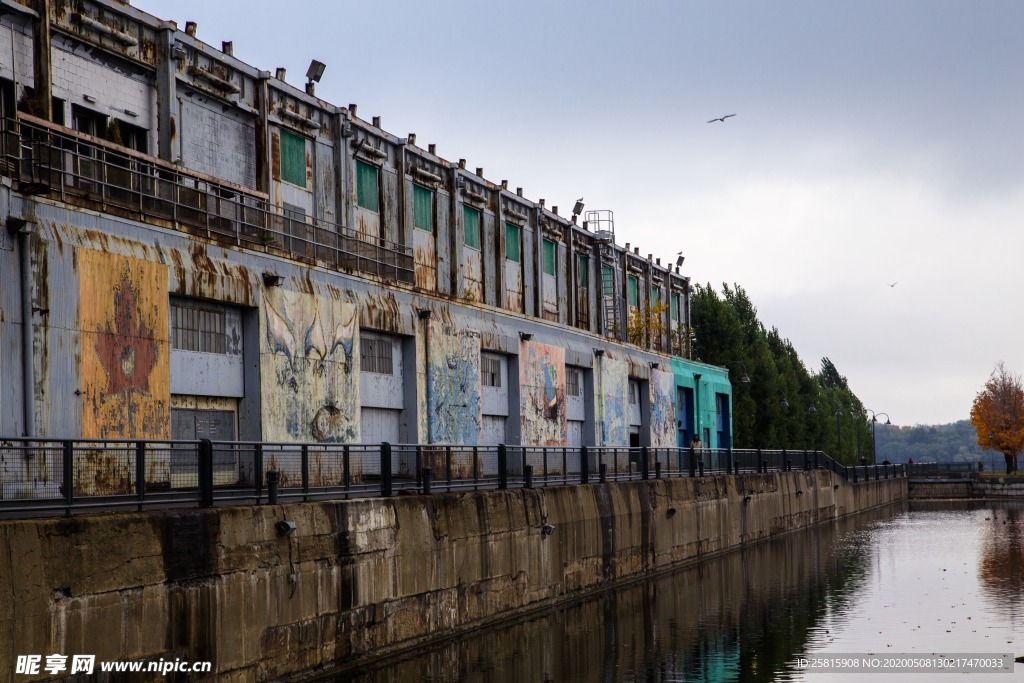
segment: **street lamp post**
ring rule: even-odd
[[[837,409],[834,414],[836,418],[837,432],[837,444],[836,459],[841,462],[841,442],[840,419],[842,412],[840,409]]]
[[[886,426],[891,424],[888,414],[883,412],[878,413],[869,409],[865,410],[872,413],[872,456],[873,464],[877,464],[877,442],[876,433],[877,417],[883,414],[886,418]]]
[[[726,361],[721,365],[726,366],[733,364],[739,364],[743,369],[743,373],[739,381],[742,383],[750,383],[750,379],[745,367],[745,364],[740,361]]]

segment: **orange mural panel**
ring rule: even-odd
[[[84,249],[78,249],[80,347],[81,351],[82,438],[114,439],[123,438],[166,439],[170,438],[170,349],[168,311],[168,274],[166,266],[130,257]]]

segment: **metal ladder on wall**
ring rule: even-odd
[[[602,278],[602,293],[604,317],[603,317],[606,334],[617,334],[618,330],[617,305],[617,299],[615,293],[615,271],[614,267],[608,268],[602,262],[601,266]]]

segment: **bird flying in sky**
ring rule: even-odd
[[[898,283],[899,282],[892,282],[894,283],[889,283],[889,285],[887,285],[891,288],[894,288]]]
[[[734,114],[731,114],[709,120],[707,123],[720,122],[725,122],[726,119],[732,117],[736,116],[735,112]]]

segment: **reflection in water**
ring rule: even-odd
[[[981,522],[984,533],[981,543],[979,576],[984,595],[995,609],[1013,623],[1020,623],[1024,612],[1024,529],[1024,515],[1018,506],[1005,506],[984,511],[984,518]]]
[[[558,607],[517,623],[480,632],[387,666],[344,678],[367,683],[390,681],[708,681],[766,681],[787,679],[795,656],[808,650],[823,621],[829,616],[850,611],[870,572],[872,545],[866,537],[853,533],[858,527],[893,516],[895,509],[869,513],[714,558],[691,568],[607,591],[579,603]]]

